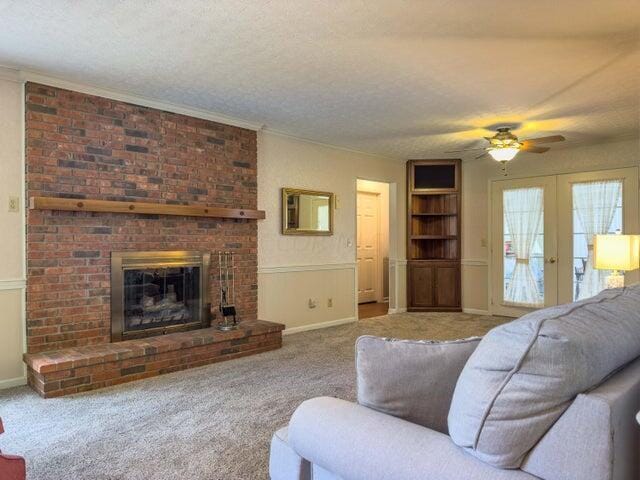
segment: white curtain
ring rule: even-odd
[[[622,191],[622,181],[615,180],[613,181],[599,181],[579,183],[574,184],[572,188],[573,198],[573,208],[584,233],[587,243],[588,255],[584,270],[583,278],[577,300],[588,298],[595,295],[605,288],[605,283],[608,272],[594,269],[593,246],[595,235],[608,233],[615,214],[616,207],[619,202]]]
[[[516,258],[516,262],[511,279],[505,293],[505,302],[528,306],[540,306],[544,304],[543,296],[539,290],[534,274],[530,264],[531,255],[535,242],[543,227],[543,188],[525,188],[524,189],[504,190],[503,195],[503,203],[504,219],[510,235],[512,248]]]

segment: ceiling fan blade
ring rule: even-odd
[[[485,148],[476,148],[472,149],[467,149],[451,151],[446,151],[443,153],[461,153],[465,152],[476,151],[485,150]]]
[[[483,157],[488,155],[487,151],[486,153],[485,151],[484,153],[474,158],[474,160],[477,160]]]
[[[531,145],[541,143],[553,143],[558,142],[565,141],[565,137],[561,135],[556,135],[554,136],[542,137],[530,139],[526,139],[522,141],[523,145]]]
[[[533,153],[544,153],[551,149],[549,148],[551,147],[539,147],[531,145],[531,146],[524,145],[520,150],[523,151]]]

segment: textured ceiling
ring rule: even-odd
[[[82,83],[218,112],[308,139],[394,157],[436,157],[451,149],[480,145],[487,128],[509,123],[521,127],[516,132],[526,137],[560,133],[567,137],[566,146],[639,136],[640,126],[640,0],[425,0],[421,1],[291,0],[179,0],[56,0],[0,0],[0,65],[23,68]]]

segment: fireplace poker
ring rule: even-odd
[[[219,267],[220,295],[220,310],[222,318],[222,322],[218,325],[218,329],[225,331],[232,330],[237,328],[237,323],[235,303],[235,261],[233,252],[226,252],[218,251]]]

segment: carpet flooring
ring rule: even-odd
[[[505,318],[446,313],[408,314],[382,316],[357,323],[285,336],[283,349],[254,356],[166,375],[97,391],[56,399],[43,400],[25,386],[0,391],[0,413],[7,432],[0,437],[0,450],[26,456],[29,479],[117,479],[268,480],[268,452],[271,433],[287,423],[294,409],[305,399],[323,395],[351,400],[355,399],[354,340],[362,334],[421,339],[451,339],[483,334]]]

